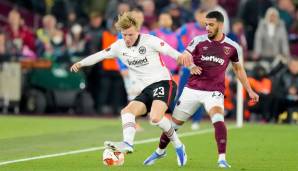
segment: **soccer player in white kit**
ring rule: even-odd
[[[135,123],[135,117],[149,112],[150,120],[150,124],[160,127],[165,134],[171,141],[176,149],[178,166],[184,166],[187,161],[187,156],[185,152],[185,147],[180,140],[170,122],[164,115],[166,111],[173,101],[175,96],[177,87],[170,74],[160,57],[159,52],[170,56],[177,60],[178,63],[190,66],[191,62],[191,58],[185,57],[162,40],[154,36],[146,34],[140,34],[138,21],[132,16],[130,12],[128,12],[118,16],[118,20],[115,27],[121,32],[123,39],[120,39],[115,42],[108,48],[87,57],[71,66],[71,71],[77,72],[82,67],[92,65],[104,59],[108,58],[119,57],[120,59],[136,77],[139,82],[142,86],[142,92],[121,111],[121,115],[123,130],[123,141],[117,142],[106,141],[104,145],[109,148],[126,153],[130,153],[133,152],[134,137],[136,132]]]
[[[192,57],[193,61],[196,66],[191,69],[191,75],[183,92],[176,105],[173,113],[172,122],[173,127],[177,130],[184,122],[188,120],[198,108],[203,104],[210,117],[215,131],[215,139],[217,144],[218,156],[218,166],[221,168],[227,168],[231,167],[226,160],[226,156],[227,130],[224,121],[224,92],[225,86],[224,82],[225,76],[225,71],[230,61],[231,61],[235,74],[242,84],[248,93],[252,101],[258,102],[259,96],[253,91],[248,82],[245,71],[239,61],[242,54],[241,50],[238,44],[225,36],[223,33],[223,27],[224,17],[219,11],[211,11],[206,16],[206,28],[208,35],[197,36],[191,41],[183,54]],[[166,153],[165,149],[169,142],[169,139],[163,134],[160,139],[159,147],[144,162],[145,165],[152,165],[158,159],[164,157]]]

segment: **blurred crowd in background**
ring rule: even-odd
[[[196,35],[188,35],[189,29],[196,29],[204,33],[204,16],[208,11],[217,10],[222,12],[225,18],[224,32],[229,37],[240,44],[243,50],[243,61],[249,77],[249,81],[256,92],[260,94],[260,104],[249,104],[245,99],[245,106],[244,119],[249,120],[256,120],[264,122],[277,122],[283,117],[290,122],[290,118],[298,117],[298,0],[0,0],[0,62],[11,62],[48,60],[55,64],[64,63],[67,67],[72,63],[82,58],[106,48],[118,38],[118,34],[113,24],[118,14],[132,10],[136,12],[136,16],[143,22],[141,32],[155,35],[162,38],[174,47],[182,53],[188,42]],[[90,93],[92,98],[93,113],[100,115],[118,114],[120,110],[127,102],[127,95],[117,59],[109,59],[84,70],[86,81],[86,91]],[[236,81],[232,71],[228,71],[226,78],[225,104],[227,117],[235,117],[236,99]],[[179,76],[181,67],[168,65],[172,73]],[[24,92],[24,86],[20,86]],[[27,72],[22,69],[22,73]]]

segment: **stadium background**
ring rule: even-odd
[[[117,39],[117,34],[113,26],[114,19],[119,13],[136,8],[143,11],[145,19],[143,24],[150,32],[160,29],[158,19],[160,13],[167,13],[172,17],[173,25],[167,31],[177,33],[182,28],[184,24],[194,22],[194,12],[199,9],[205,11],[215,10],[225,11],[230,24],[225,29],[225,34],[240,44],[244,53],[244,65],[248,74],[251,85],[260,95],[260,103],[256,105],[248,104],[245,93],[243,93],[244,103],[244,111],[243,115],[247,125],[242,131],[247,133],[247,137],[241,134],[241,130],[232,130],[231,135],[240,136],[232,138],[231,142],[235,147],[233,157],[238,159],[233,163],[239,170],[246,165],[241,159],[245,160],[237,150],[243,150],[240,144],[250,141],[249,136],[269,140],[262,144],[252,143],[245,152],[249,156],[247,160],[253,162],[264,160],[266,164],[261,167],[247,166],[250,170],[283,170],[295,170],[293,159],[297,159],[298,150],[293,143],[298,141],[293,133],[297,132],[298,106],[298,1],[294,0],[122,0],[0,0],[0,7],[0,141],[0,162],[24,158],[98,146],[102,144],[103,140],[111,137],[101,134],[108,131],[113,138],[120,139],[120,123],[117,118],[122,107],[127,103],[128,99],[117,60],[105,60],[94,66],[85,69],[79,74],[73,74],[69,72],[69,66],[80,59],[107,47]],[[231,70],[226,73],[226,88],[225,97],[226,117],[232,126],[236,116],[236,80]],[[153,129],[144,121],[140,121],[146,135],[140,135],[139,140],[158,136],[158,130]],[[274,154],[269,160],[288,159],[282,166],[277,166],[276,162],[270,162],[263,158],[265,154],[278,147],[278,155]],[[199,154],[197,158],[206,170],[210,170],[211,158],[208,164],[201,161],[206,156]],[[14,170],[20,169],[29,170],[35,165],[31,163],[23,165],[15,165]],[[46,170],[52,161],[46,161],[36,170]],[[207,115],[199,130],[209,129]],[[99,158],[97,153],[93,153],[86,157],[93,162],[93,158]],[[133,170],[135,166],[143,161],[139,161],[127,167]],[[171,71],[179,78],[180,70]],[[190,170],[199,165],[193,161]],[[200,142],[199,146],[207,146],[208,142]],[[190,131],[187,125],[181,133]],[[197,140],[189,140],[193,146]],[[292,124],[283,126],[277,124],[281,123]],[[61,142],[62,137],[66,137],[67,141]],[[145,158],[141,156],[140,151],[135,156]],[[68,170],[62,167],[54,170]],[[257,159],[252,158],[254,151]],[[71,167],[67,161],[64,165]],[[204,137],[212,138],[209,134]],[[274,14],[276,8],[278,16]],[[85,167],[87,164],[75,168]],[[13,169],[7,166],[8,171]],[[89,165],[94,166],[95,162]],[[64,163],[57,160],[53,161]],[[272,13],[267,10],[271,9]]]

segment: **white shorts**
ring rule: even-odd
[[[176,105],[172,116],[181,121],[186,121],[189,117],[193,115],[196,110],[202,105],[204,106],[206,111],[209,112],[211,108],[216,107],[214,106],[220,107],[224,110],[224,96],[221,92],[217,91],[204,91],[192,89],[185,87]]]

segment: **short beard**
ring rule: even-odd
[[[219,29],[217,28],[214,33],[215,34],[213,34],[209,36],[208,34],[208,38],[212,40],[217,36]]]

